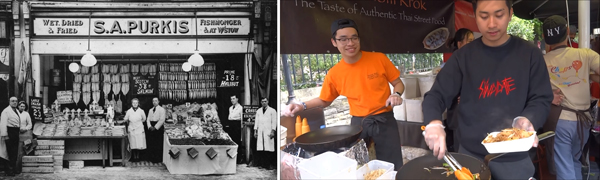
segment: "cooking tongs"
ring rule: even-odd
[[[449,165],[454,172],[456,178],[460,180],[467,179],[473,179],[473,176],[469,169],[460,165],[458,162],[450,153],[446,152],[443,158],[445,162]]]

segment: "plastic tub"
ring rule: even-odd
[[[422,98],[425,94],[427,92],[431,89],[435,81],[436,76],[428,76],[424,77],[419,77],[418,79],[419,87],[421,95]]]
[[[404,88],[404,93],[402,94],[402,98],[404,99],[408,99],[420,97],[421,95],[419,88],[417,76],[406,76],[406,77],[402,77],[401,79],[404,84],[405,90]]]
[[[356,179],[362,180],[364,179],[364,175],[372,171],[380,169],[385,169],[385,171],[382,176],[376,179],[387,179],[389,178],[385,178],[384,175],[389,172],[394,170],[394,164],[388,162],[377,160],[372,160],[357,170],[356,177],[357,175]],[[391,179],[395,179],[395,176],[394,178]]]
[[[407,99],[405,100],[406,104],[406,116],[407,116],[406,120],[412,122],[423,122],[422,103],[422,98],[415,98],[413,99]]]
[[[508,141],[489,143],[482,143],[490,155],[491,154],[500,153],[521,152],[529,151],[531,149],[536,136],[537,136],[535,131],[530,131],[534,133],[530,137],[526,138]],[[500,132],[493,132],[489,134],[493,136],[494,136]]]
[[[406,121],[406,101],[404,100],[402,104],[397,106],[394,106],[393,109],[394,116],[396,120],[405,121]]]
[[[390,171],[386,173],[377,179],[396,179],[396,177],[397,171]]]
[[[307,159],[298,164],[298,166],[300,173],[302,179],[355,179],[356,177],[357,165],[356,161],[341,155],[331,152],[326,152],[309,159]]]

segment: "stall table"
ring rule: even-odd
[[[164,137],[163,162],[171,174],[197,174],[201,175],[214,174],[236,174],[236,163],[238,145],[172,145],[169,141],[168,135],[165,133]],[[169,155],[169,152],[172,147],[178,148],[180,152],[178,158],[174,159]],[[194,148],[199,152],[196,158],[189,157],[187,149]],[[206,153],[212,148],[217,154],[214,159],[210,159]]]
[[[124,136],[38,136],[37,139],[42,140],[66,140],[64,141],[79,139],[87,139],[85,140],[97,139],[100,141],[101,147],[100,151],[103,168],[105,167],[105,162],[108,158],[110,166],[113,166],[113,162],[112,139],[121,139],[121,156],[122,166],[125,166],[127,161],[124,157],[127,145],[125,144],[127,137],[126,135]],[[76,157],[66,158],[70,155],[69,149],[73,147],[65,141],[65,156],[64,160],[83,160],[96,159],[94,158],[88,158]],[[106,153],[108,150],[108,154]]]

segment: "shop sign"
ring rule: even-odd
[[[219,87],[238,87],[239,85],[239,75],[236,75],[236,70],[224,70],[223,76],[221,81]]]
[[[57,100],[59,104],[70,104],[74,103],[73,99],[72,92],[71,90],[67,90],[65,91],[57,91]]]
[[[246,122],[252,122],[256,115],[257,110],[261,107],[260,106],[254,105],[243,105],[243,120]]]
[[[137,76],[133,76],[133,78],[134,86],[133,91],[135,95],[151,95],[155,94],[156,89],[155,88],[154,81],[155,83],[153,76],[141,75],[135,75]]]
[[[91,21],[92,26],[90,32],[91,36],[168,36],[195,35],[196,31],[194,21],[195,18],[120,18],[116,19],[96,18],[92,18]],[[34,34],[37,36],[88,36],[89,20],[86,18],[34,18]],[[197,18],[198,35],[204,36],[221,35],[248,35],[250,31],[250,18]]]
[[[43,108],[42,104],[43,98],[41,97],[31,97],[30,95],[29,100],[29,107],[30,105],[29,112],[31,116],[35,123],[36,122],[43,122],[44,118],[43,117]]]

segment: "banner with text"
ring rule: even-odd
[[[346,0],[334,1],[312,0],[290,0],[281,2],[281,54],[301,54],[340,53],[331,43],[331,25],[333,21],[342,18],[348,18],[353,20],[357,23],[360,39],[361,50],[388,53],[420,53],[447,52],[451,50],[444,45],[454,33],[454,0]]]
[[[91,20],[92,26],[89,33],[93,36],[137,36],[160,35],[164,36],[185,35],[196,35],[195,29],[194,18],[123,18],[115,19],[93,18]],[[34,27],[34,34],[37,36],[88,36],[89,20],[86,18],[35,18],[33,23]],[[251,26],[249,18],[197,18],[198,35],[202,36],[223,35],[249,35]]]

